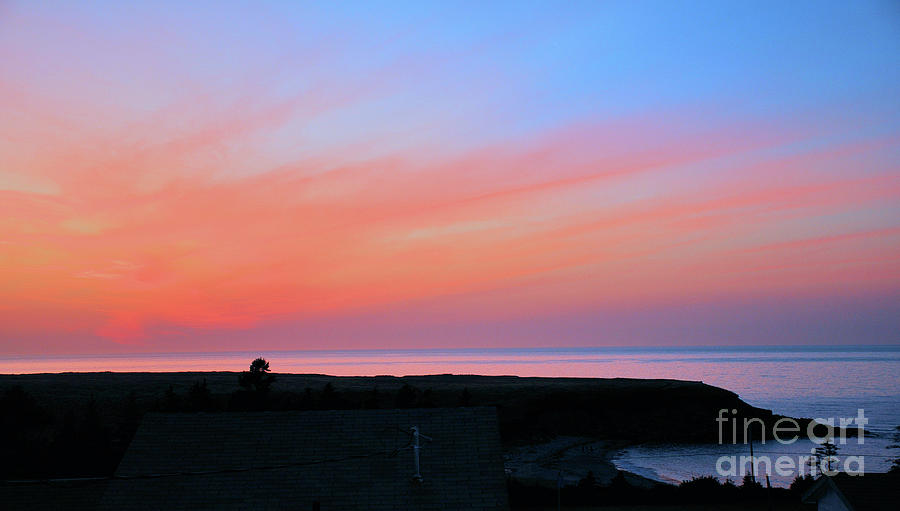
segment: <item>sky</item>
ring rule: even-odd
[[[307,349],[818,344],[900,344],[900,4],[893,2],[433,2],[47,2],[0,2],[0,355]]]

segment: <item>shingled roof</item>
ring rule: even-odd
[[[852,476],[845,473],[840,473],[832,477],[822,475],[816,482],[803,496],[803,502],[808,503],[816,503],[829,492],[833,492],[846,508],[853,511],[877,511],[895,508],[900,500],[900,474],[892,473],[870,473]]]
[[[156,509],[226,509],[369,510],[508,509],[496,412],[492,407],[430,409],[177,414],[146,414],[101,502],[101,509],[131,510]],[[421,481],[414,480],[414,454],[410,429],[414,426],[433,440],[422,439],[420,453]]]
[[[0,482],[0,509],[39,511],[57,511],[61,510],[72,511],[88,510],[92,511],[96,509],[108,483],[105,478],[75,478],[41,481],[35,481],[25,484]]]

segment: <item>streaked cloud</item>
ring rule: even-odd
[[[157,18],[142,25],[126,12],[111,11],[108,19],[94,19],[72,6],[72,23],[43,41],[17,26],[0,38],[0,55],[15,56],[0,66],[0,148],[0,347],[2,351],[108,349],[219,349],[215,335],[280,347],[315,348],[327,343],[359,347],[417,343],[458,346],[466,324],[480,337],[517,321],[555,323],[576,315],[584,334],[567,337],[569,343],[622,343],[626,326],[610,327],[613,338],[585,318],[625,315],[632,326],[643,309],[662,319],[685,304],[748,303],[859,298],[864,303],[900,292],[900,147],[895,100],[882,95],[883,78],[872,79],[865,99],[837,87],[810,91],[820,102],[792,100],[805,75],[773,92],[709,95],[708,101],[669,96],[664,76],[621,74],[636,90],[616,93],[629,108],[613,106],[580,83],[609,84],[615,69],[568,68],[582,46],[602,48],[574,13],[562,13],[569,35],[527,16],[503,27],[437,28],[432,17],[416,12],[391,39],[382,41],[385,21],[360,19],[352,13],[304,13],[352,24],[359,32],[289,37],[304,17],[287,7],[281,23],[260,13],[283,44],[264,39],[260,27],[226,16],[205,21],[197,29],[240,45],[229,62],[181,29],[196,13],[172,21],[173,38],[186,45],[183,60],[172,42],[151,33]],[[67,51],[82,67],[67,64],[60,73],[45,71],[56,45],[79,34],[86,36]],[[14,16],[32,26],[58,26],[63,13],[17,6]],[[517,36],[526,25],[542,40],[570,45],[556,51]],[[161,47],[108,25],[112,19],[126,20]],[[470,339],[469,345],[518,345],[512,336]],[[624,62],[653,53],[641,43]],[[644,336],[627,342],[660,342],[641,325]],[[125,44],[123,51],[103,50],[102,42]],[[246,29],[224,36],[225,27]],[[541,344],[527,335],[520,343]]]

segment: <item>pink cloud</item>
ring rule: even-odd
[[[9,154],[17,173],[50,184],[51,191],[20,185],[0,189],[0,301],[6,320],[1,342],[14,343],[12,332],[91,332],[114,341],[151,348],[158,332],[183,328],[246,329],[286,319],[318,319],[424,300],[449,306],[472,299],[480,305],[466,314],[505,317],[551,310],[581,310],[600,304],[667,302],[746,292],[838,292],[854,281],[884,288],[900,286],[900,276],[888,259],[899,251],[895,242],[876,248],[864,240],[893,239],[893,225],[850,229],[833,237],[851,250],[821,255],[805,264],[794,251],[811,242],[795,231],[780,231],[786,222],[854,212],[898,199],[900,184],[892,174],[857,175],[853,159],[862,154],[879,156],[896,145],[896,140],[867,140],[777,157],[760,157],[758,153],[792,145],[806,137],[805,128],[776,132],[688,117],[665,124],[643,117],[571,125],[559,130],[433,158],[420,148],[378,157],[354,157],[345,151],[369,145],[364,139],[307,155],[278,155],[286,163],[248,172],[259,141],[300,120],[330,113],[372,92],[350,87],[279,100],[255,100],[229,110],[186,101],[140,122],[124,123],[121,136],[88,129],[72,134],[36,121],[25,145]],[[706,180],[693,177],[698,168],[730,160],[730,171]],[[18,111],[54,115],[24,94],[13,100]],[[17,127],[0,120],[1,132],[19,132]]]

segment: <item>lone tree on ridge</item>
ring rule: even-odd
[[[239,376],[239,384],[248,390],[252,389],[260,393],[267,392],[274,381],[276,376],[269,374],[269,364],[264,358],[257,358],[252,362],[248,371],[242,372]]]

